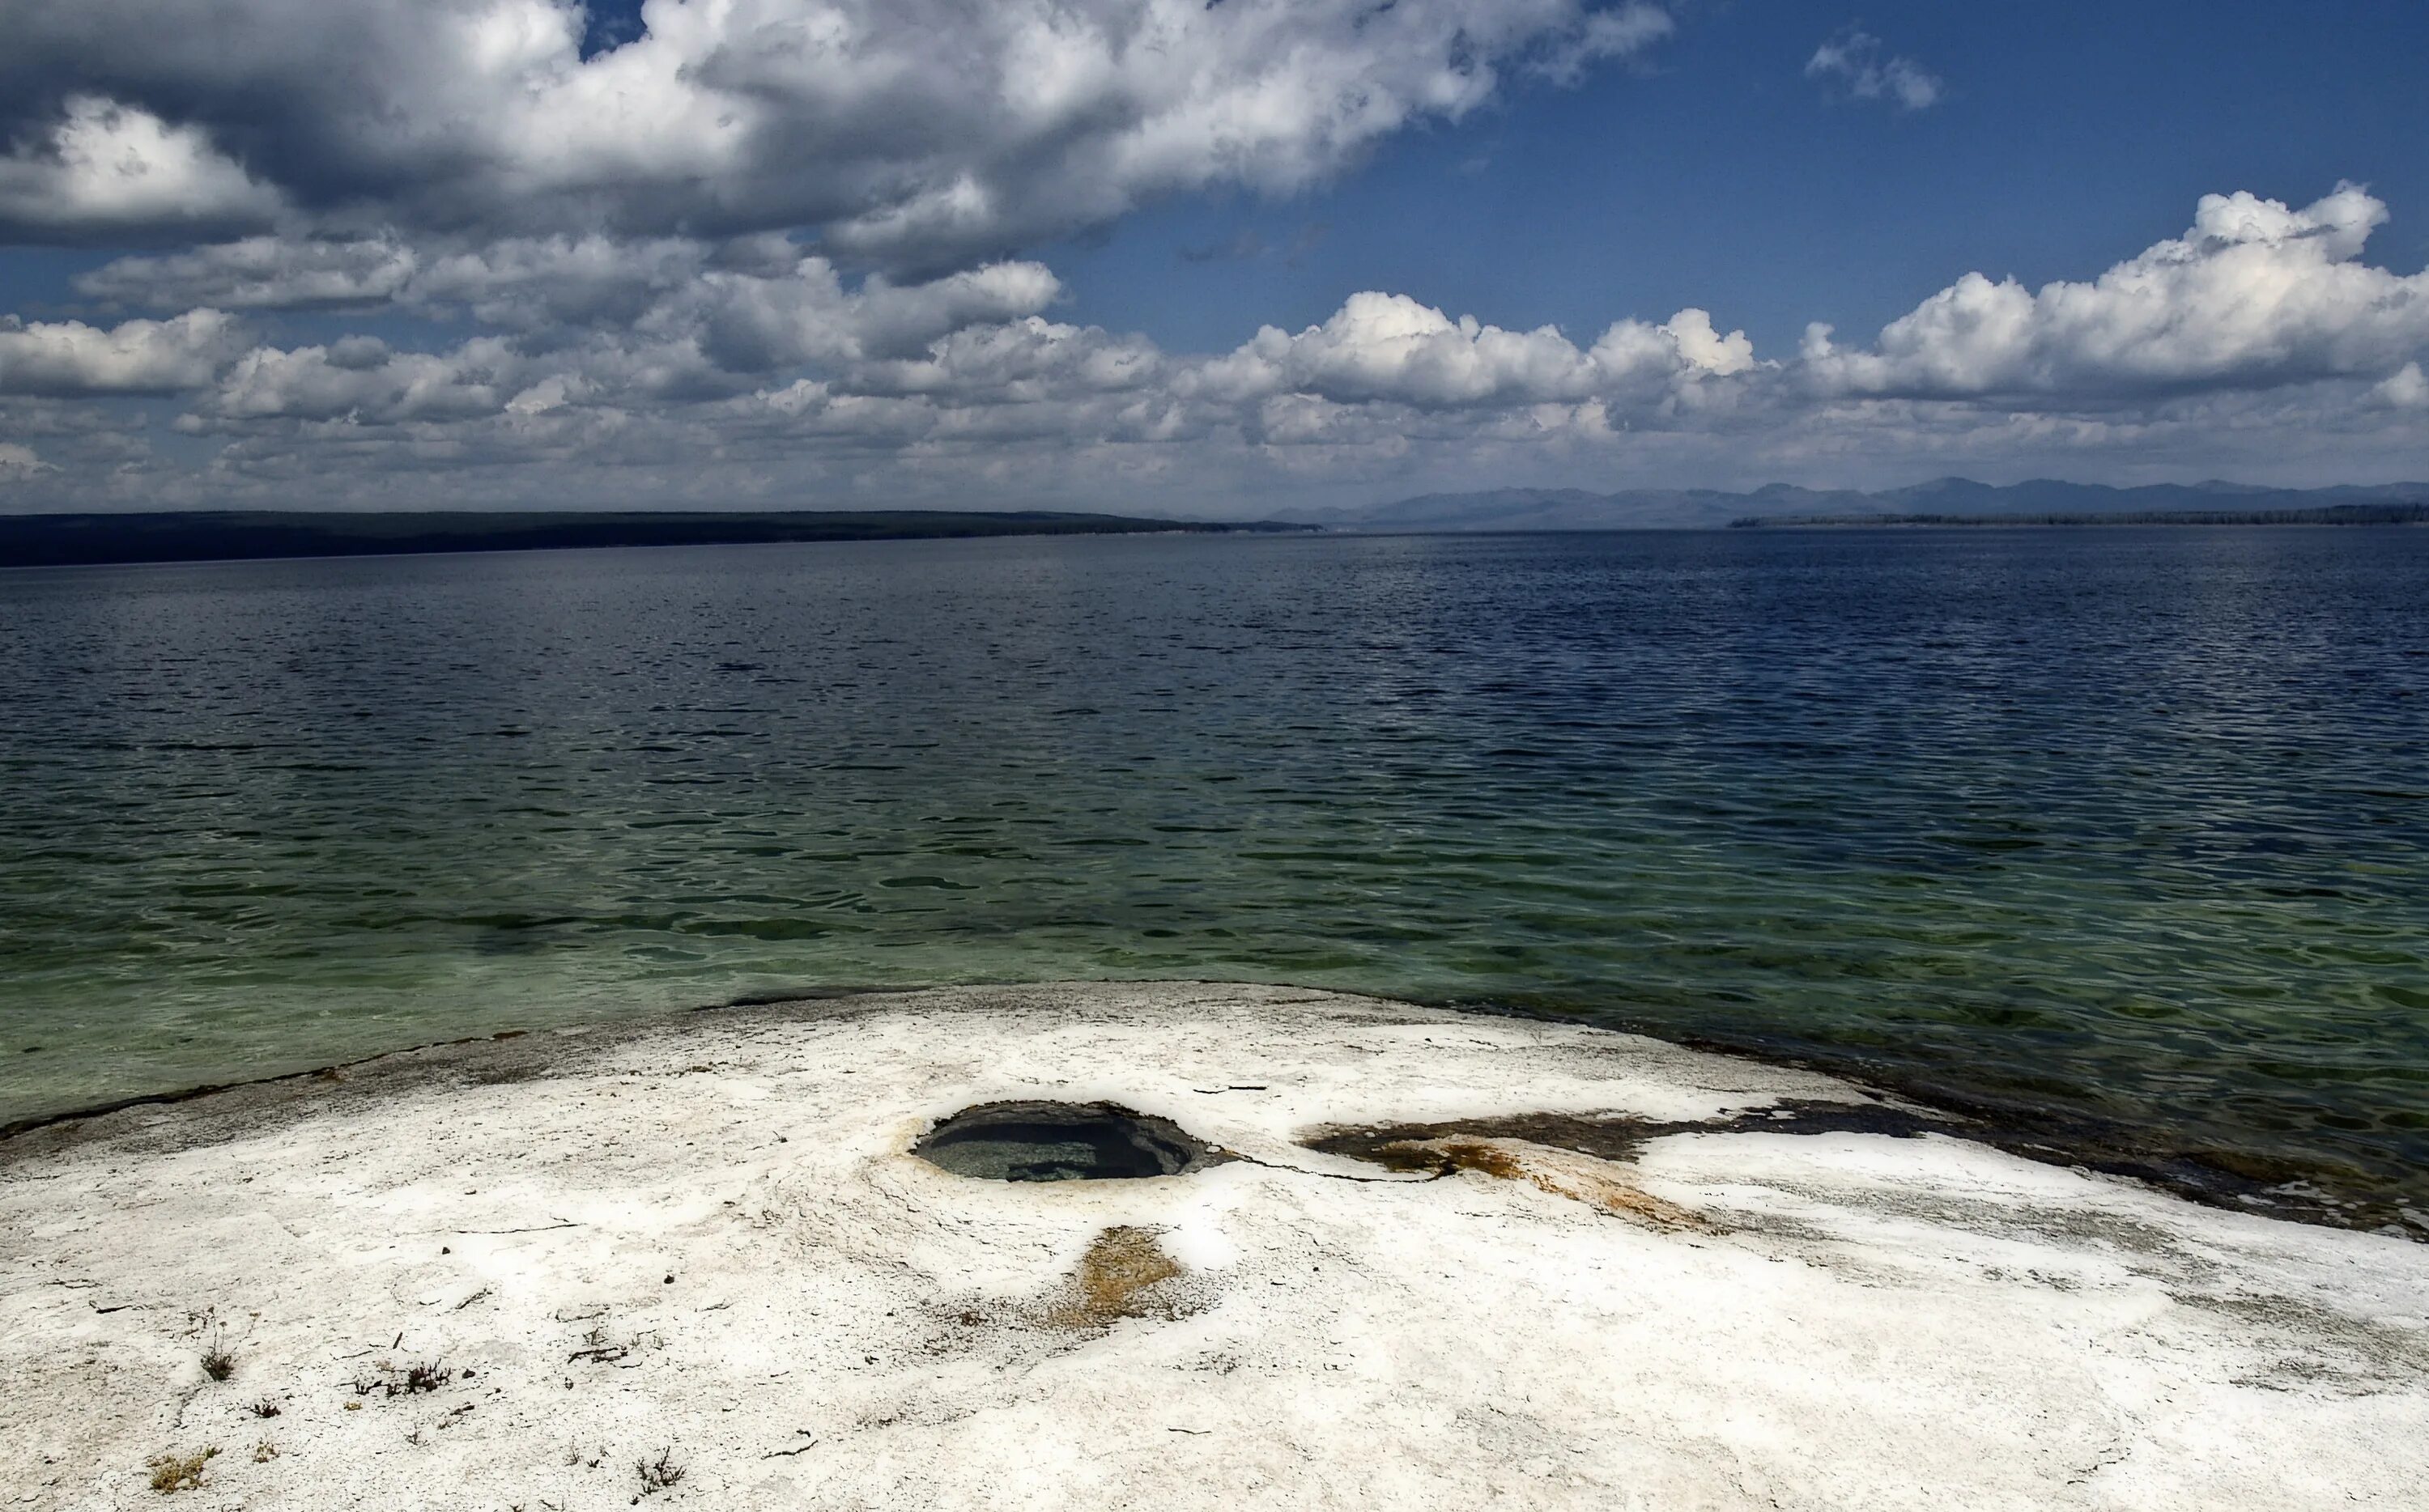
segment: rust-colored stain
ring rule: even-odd
[[[1148,1317],[1175,1318],[1181,1313],[1180,1300],[1156,1289],[1184,1274],[1182,1267],[1165,1252],[1151,1229],[1118,1224],[1100,1231],[1084,1253],[1064,1294],[1048,1306],[1046,1321],[1057,1328],[1100,1330],[1122,1319]]]
[[[1668,1228],[1710,1229],[1711,1225],[1697,1213],[1651,1194],[1626,1178],[1627,1165],[1512,1139],[1489,1139],[1455,1135],[1419,1142],[1397,1142],[1397,1147],[1427,1158],[1438,1169],[1476,1172],[1504,1180],[1523,1180],[1550,1194],[1584,1203],[1617,1216]]]
[[[1646,1140],[1673,1132],[1729,1126],[1660,1124],[1623,1115],[1573,1115],[1535,1113],[1448,1124],[1389,1126],[1319,1130],[1303,1141],[1308,1147],[1405,1173],[1445,1175],[1466,1170],[1501,1179],[1524,1181],[1552,1194],[1590,1205],[1615,1216],[1661,1227],[1714,1231],[1714,1224],[1698,1214],[1644,1191],[1632,1178],[1632,1159]]]
[[[1445,1140],[1512,1142],[1576,1153],[1611,1162],[1631,1161],[1646,1141],[1691,1126],[1655,1124],[1627,1115],[1532,1113],[1446,1123],[1392,1125],[1318,1129],[1301,1141],[1307,1147],[1411,1174],[1444,1174],[1450,1168],[1433,1145]]]
[[[1300,1141],[1306,1147],[1405,1173],[1446,1175],[1462,1170],[1527,1182],[1554,1194],[1587,1203],[1615,1215],[1664,1227],[1718,1231],[1715,1225],[1696,1213],[1644,1192],[1629,1177],[1636,1155],[1651,1140],[1685,1133],[1720,1134],[1753,1132],[1792,1135],[1855,1132],[1904,1138],[1958,1127],[1946,1118],[1873,1100],[1842,1102],[1789,1099],[1705,1120],[1663,1121],[1619,1113],[1528,1113],[1441,1123],[1317,1128]]]

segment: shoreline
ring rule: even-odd
[[[1314,529],[1275,521],[1196,521],[1082,512],[934,510],[606,511],[446,510],[385,513],[259,509],[0,515],[0,551],[11,567],[74,567],[350,560],[384,557],[662,547],[785,545],[1085,535],[1297,534]]]
[[[2324,1190],[2310,1179],[2326,1173],[2300,1162],[2241,1152],[2190,1149],[2149,1137],[2160,1130],[2079,1113],[2064,1108],[1970,1092],[1846,1059],[1719,1036],[1672,1034],[1625,1019],[1601,1023],[1557,1010],[1510,1002],[1396,996],[1382,1000],[1481,1018],[1595,1027],[1765,1066],[1815,1074],[1931,1110],[1948,1132],[2037,1162],[2129,1179],[2206,1206],[2340,1229],[2382,1234],[2429,1244],[2429,1220],[2397,1198]],[[276,1085],[324,1080],[395,1058],[569,1032],[631,1033],[685,1023],[696,1016],[931,992],[1017,989],[1045,986],[1246,988],[1327,994],[1337,990],[1287,982],[1241,982],[1209,978],[1150,978],[1076,982],[991,981],[891,986],[818,986],[749,994],[724,1002],[655,1010],[537,1029],[518,1027],[408,1044],[313,1066],[117,1097],[0,1122],[0,1164],[22,1137],[144,1108],[172,1107]]]
[[[250,1508],[372,1501],[611,1508],[658,1495],[710,1505],[900,1506],[1522,1504],[2322,1506],[2415,1500],[2429,1484],[2429,1248],[2388,1238],[2224,1210],[1949,1137],[1937,1115],[1835,1078],[1591,1027],[1270,986],[1078,983],[861,994],[459,1042],[21,1134],[0,1159],[0,1367],[15,1407],[0,1429],[25,1505],[116,1507],[164,1472]],[[1185,1137],[1210,1158],[1134,1180],[1002,1182],[938,1169],[915,1147],[958,1114],[1044,1100],[1118,1109]]]

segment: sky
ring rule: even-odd
[[[2327,485],[2429,478],[2429,118],[2418,107],[2429,7],[2388,0],[1834,4],[1778,0],[0,0],[0,512],[203,507],[1065,507],[1220,518],[1493,487],[1894,486],[1942,476]]]

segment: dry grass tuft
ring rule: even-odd
[[[438,1360],[414,1362],[401,1371],[388,1360],[376,1361],[372,1372],[355,1376],[349,1384],[356,1398],[378,1394],[389,1398],[434,1392],[456,1377],[457,1371]]]
[[[687,1473],[687,1468],[673,1460],[671,1445],[660,1452],[654,1460],[644,1458],[636,1463],[636,1471],[642,1489],[632,1499],[636,1503],[643,1497],[671,1488],[682,1482]]]
[[[163,1495],[200,1488],[208,1461],[219,1454],[220,1450],[214,1446],[198,1451],[189,1455],[160,1454],[149,1460],[151,1488]]]

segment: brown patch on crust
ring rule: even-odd
[[[1504,1180],[1523,1180],[1548,1193],[1593,1206],[1615,1216],[1667,1228],[1692,1228],[1710,1231],[1712,1225],[1698,1214],[1651,1194],[1625,1178],[1626,1168],[1609,1160],[1513,1139],[1487,1139],[1455,1135],[1423,1142],[1399,1142],[1389,1147],[1445,1171],[1472,1171]]]
[[[1100,1330],[1122,1319],[1150,1317],[1173,1318],[1181,1315],[1181,1301],[1164,1285],[1184,1275],[1183,1268],[1163,1250],[1153,1231],[1130,1225],[1116,1225],[1100,1231],[1082,1257],[1064,1294],[1049,1306],[1044,1320],[1052,1326],[1076,1330]]]
[[[1631,1161],[1648,1140],[1671,1131],[1671,1126],[1623,1115],[1582,1115],[1534,1113],[1429,1126],[1406,1126],[1364,1131],[1371,1137],[1400,1143],[1453,1139],[1513,1142],[1573,1152],[1607,1161]],[[1311,1142],[1311,1146],[1361,1159],[1359,1131],[1346,1131]]]

